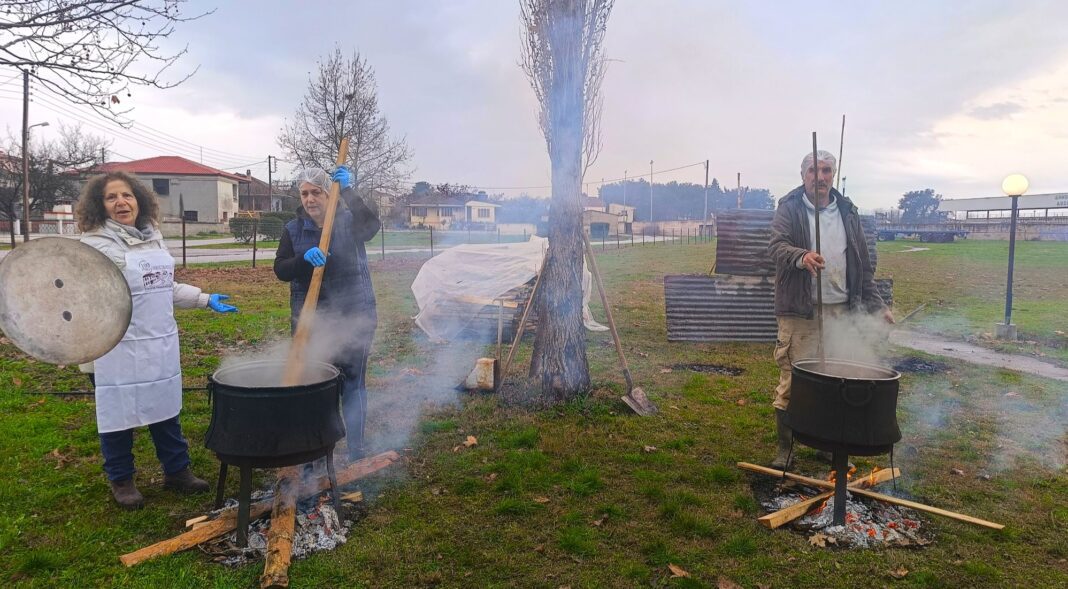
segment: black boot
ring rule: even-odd
[[[163,484],[165,488],[185,494],[193,494],[206,492],[210,490],[209,484],[205,481],[195,476],[188,467],[183,470],[173,474],[165,475]]]
[[[792,460],[791,454],[792,440],[792,431],[787,423],[786,412],[782,410],[776,410],[777,441],[777,453],[770,465],[773,468],[784,471],[790,468]]]
[[[136,487],[133,478],[120,481],[109,481],[112,493],[116,501],[123,509],[134,510],[142,508],[144,503],[144,499],[142,495]]]

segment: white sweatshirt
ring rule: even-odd
[[[847,241],[844,223],[838,209],[836,199],[832,199],[828,206],[820,210],[820,252],[825,261],[825,266],[821,273],[822,277],[822,303],[827,304],[839,304],[848,302],[847,279],[847,259],[846,255]],[[815,210],[806,193],[803,199],[807,216],[811,241],[808,248],[815,252]],[[812,280],[812,301],[817,301],[816,281]]]

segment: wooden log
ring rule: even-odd
[[[964,522],[969,523],[996,530],[1004,529],[1004,525],[959,513],[946,510],[907,500],[871,491],[858,489],[853,492],[859,495],[897,505],[911,508],[916,510],[934,514]]]
[[[893,504],[912,508],[918,511],[922,511],[997,530],[1003,529],[1004,525],[945,510],[867,490],[857,489],[850,490],[859,495]],[[831,482],[786,472],[786,478],[821,488],[833,488],[835,484]],[[738,462],[737,466],[742,469],[777,477],[784,477],[783,471],[743,462]]]
[[[270,527],[268,533],[264,572],[260,579],[261,589],[286,589],[289,585],[288,569],[291,561],[296,511],[297,495],[300,489],[300,474],[295,467],[288,467],[281,470],[276,483]]]
[[[758,518],[758,522],[770,529],[775,529],[806,514],[814,506],[834,496],[834,491],[827,491],[789,506],[776,512],[770,513]],[[858,488],[867,488],[900,476],[900,469],[895,468],[892,472],[890,469],[882,469],[869,476],[861,477],[848,485],[848,489],[852,491]]]
[[[236,529],[237,509],[230,509],[219,515],[216,519],[205,522],[201,526],[174,537],[121,556],[120,560],[125,566],[129,567],[157,557],[185,550]],[[399,455],[393,451],[387,452],[355,462],[337,473],[338,486],[343,486],[387,467],[399,460]],[[250,521],[257,519],[272,509],[274,500],[265,500],[250,505]],[[325,477],[318,479],[304,489],[302,496],[318,494],[329,487],[329,480]]]
[[[189,519],[185,523],[185,527],[191,527],[196,524],[205,521],[209,519],[209,515],[202,515],[197,517]]]

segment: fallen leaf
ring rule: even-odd
[[[536,552],[543,552],[545,548],[543,543],[538,545],[537,545],[532,549]]]
[[[645,453],[651,453],[657,451],[657,447],[650,445],[646,445],[642,447]]]
[[[810,536],[808,540],[811,545],[819,547],[826,547],[827,544],[836,544],[837,540],[833,537],[818,532]]]
[[[469,448],[478,444],[478,439],[474,436],[468,435],[463,443],[465,447]]]
[[[23,382],[20,378],[16,377],[12,377],[12,381],[15,386],[22,386]]]
[[[1020,396],[1017,392],[1013,391],[1011,391],[1007,393],[1006,392],[1005,397],[1018,397]]]
[[[598,527],[602,526],[605,521],[607,520],[608,516],[608,514],[602,514],[600,518],[592,521],[591,524],[596,527]]]
[[[731,580],[721,576],[717,580],[717,589],[742,589],[742,586]]]
[[[671,572],[671,578],[687,578],[691,577],[690,573],[683,569],[669,562],[668,567]]]
[[[28,407],[31,408],[39,407],[45,403],[45,398],[42,398],[38,400],[31,403]]]
[[[747,400],[743,398],[737,400],[736,403],[739,406],[743,406],[747,404]]]
[[[951,473],[955,475],[961,476],[966,475],[964,471],[958,468],[953,468],[952,470],[951,468]]]
[[[546,504],[550,502],[550,498],[542,496],[538,496],[533,499],[535,503],[542,504]]]
[[[679,408],[679,407],[675,405],[671,405],[669,406],[671,409],[678,410]]]
[[[648,353],[643,352],[639,350],[635,353],[639,356],[645,358],[643,357],[648,357]]]
[[[493,482],[498,477],[498,473],[489,473],[491,474],[487,475],[486,480],[489,482]]]
[[[674,369],[670,368],[663,368],[659,370],[661,374],[672,373]]]
[[[890,576],[896,579],[902,579],[906,577],[909,572],[910,571],[906,568],[902,566],[894,570],[889,571]]]

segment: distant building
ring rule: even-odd
[[[635,207],[613,203],[606,203],[603,199],[583,195],[583,225],[592,238],[602,238],[612,235],[623,235],[632,233],[632,225],[634,218]]]
[[[267,183],[246,172],[239,189],[239,210],[244,211],[276,212],[282,210],[282,200],[290,196],[275,188],[269,187]]]
[[[152,158],[122,162],[109,162],[82,172],[82,186],[93,175],[113,171],[122,171],[132,174],[155,192],[158,197],[161,215],[164,219],[176,220],[180,218],[179,199],[183,202],[186,221],[213,222],[226,222],[239,211],[239,186],[250,181],[246,176],[234,174],[203,165],[178,156],[159,156]]]
[[[471,195],[449,195],[431,194],[415,200],[406,206],[409,212],[408,223],[410,227],[432,227],[446,230],[451,228],[468,227],[480,229],[492,229],[496,224],[496,211],[501,205],[480,200],[471,200]]]
[[[943,199],[939,205],[939,211],[948,213],[951,219],[961,221],[983,219],[1007,219],[1011,217],[1011,197],[1005,196],[952,199]],[[1019,217],[1027,218],[1068,217],[1068,193],[1049,193],[1045,194],[1023,195],[1018,198]]]

